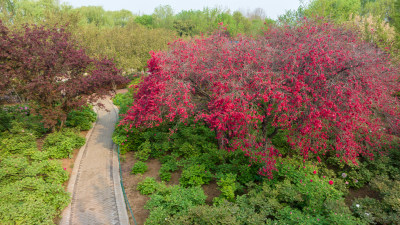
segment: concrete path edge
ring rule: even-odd
[[[117,149],[118,147],[114,142],[113,147],[113,178],[115,195],[117,208],[120,221],[120,224],[130,224],[124,197],[121,185],[122,185],[121,181],[122,177],[120,177],[119,164],[118,153]],[[116,113],[117,117],[117,122],[119,122],[119,109],[110,101]]]

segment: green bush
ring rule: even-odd
[[[8,130],[12,133],[18,133],[23,130],[28,131],[28,130],[36,136],[41,137],[50,130],[46,128],[42,122],[42,118],[43,119],[40,115],[36,115],[30,114],[30,110],[28,106],[24,105],[17,105],[15,106],[11,106],[3,107],[0,113],[0,120],[8,120],[1,123],[4,125],[0,125],[6,128],[6,129],[2,131]]]
[[[151,196],[150,200],[146,203],[145,208],[150,210],[150,214],[147,220],[146,219],[146,224],[169,224],[167,219],[175,215],[182,215],[186,213],[189,208],[199,205],[203,205],[205,203],[206,195],[201,187],[196,187],[184,188],[180,186],[173,186],[161,191],[157,192]]]
[[[51,160],[35,161],[29,160],[25,157],[5,157],[0,163],[0,186],[20,180],[27,177],[36,178],[34,177],[39,177],[48,183],[61,184],[68,180],[68,173],[61,167],[61,163],[58,161]]]
[[[146,177],[143,181],[138,183],[137,188],[138,191],[143,195],[148,195],[152,194],[158,190],[163,188],[166,185],[156,182],[156,180],[154,178],[150,177]]]
[[[0,108],[0,132],[3,132],[9,129],[10,129],[11,125],[12,116],[9,112],[5,110],[1,107]]]
[[[139,161],[137,161],[134,165],[131,171],[132,174],[140,174],[138,173],[142,174],[145,173],[148,169],[148,168],[145,162]]]
[[[229,174],[224,174],[217,183],[221,192],[221,194],[220,198],[223,198],[231,202],[233,202],[235,199],[235,191],[237,190],[236,181],[236,175],[231,173],[227,173]]]
[[[44,180],[39,177],[25,177],[27,178],[18,179],[17,181],[0,186],[0,220],[2,224],[54,224],[53,220],[69,203],[69,195],[62,186],[58,184],[45,182]]]
[[[177,159],[174,157],[167,155],[169,156],[165,156],[159,160],[163,163],[160,168],[159,173],[161,180],[169,182],[171,178],[171,172],[178,170]]]
[[[212,178],[210,171],[207,171],[204,165],[193,165],[183,169],[180,180],[179,179],[180,183],[183,187],[196,186],[200,186],[204,184],[206,184],[210,182]]]
[[[163,168],[162,166],[159,172],[160,179],[163,181],[169,182],[170,180],[172,175],[171,172],[169,172],[163,169]]]
[[[90,106],[85,106],[78,110],[73,110],[69,113],[67,118],[66,125],[70,127],[75,127],[79,129],[80,130],[90,130],[92,127],[93,122],[95,122],[97,118],[96,114]]]
[[[122,154],[124,154],[129,151],[137,151],[139,146],[145,141],[140,137],[142,136],[138,129],[132,128],[128,130],[127,126],[117,125],[114,131],[112,139],[114,143],[120,146],[121,155]]]
[[[151,149],[151,145],[149,141],[145,141],[139,146],[138,150],[135,154],[135,158],[138,160],[143,161],[147,161],[150,156]]]
[[[234,213],[239,210],[237,206],[224,205],[224,207],[212,207],[205,205],[200,205],[189,208],[185,214],[176,215],[168,220],[169,224],[191,225],[195,225],[214,224],[240,225]]]
[[[8,156],[6,155],[17,154],[28,155],[34,153],[32,152],[37,152],[37,149],[36,138],[33,134],[28,131],[24,132],[18,133],[13,134],[8,132],[4,132],[1,139],[0,140],[0,156],[3,157]]]
[[[53,133],[48,135],[44,141],[44,143],[42,149],[43,151],[47,151],[50,157],[53,158],[63,158],[72,157],[71,153],[72,153],[73,150],[82,146],[85,144],[85,138],[79,136],[74,130],[69,129],[65,129],[62,131]]]
[[[369,197],[361,198],[355,200],[352,205],[352,209],[355,215],[356,215],[362,220],[367,223],[374,224],[400,224],[400,181],[395,180],[391,180],[386,176],[377,176],[371,180],[371,187],[375,190],[379,192],[382,198],[381,200],[370,198]]]

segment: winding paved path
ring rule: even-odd
[[[99,101],[105,106],[108,111],[102,110],[98,110],[98,119],[93,129],[88,133],[86,145],[81,148],[77,157],[74,168],[72,172],[68,186],[68,190],[71,194],[72,199],[70,205],[63,211],[61,225],[74,225],[81,224],[85,225],[94,224],[120,224],[122,225],[129,224],[129,222],[120,184],[119,168],[117,154],[115,150],[116,146],[113,143],[111,138],[118,115],[117,109],[108,99]]]

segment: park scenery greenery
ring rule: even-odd
[[[143,208],[149,211],[145,224],[400,224],[400,28],[400,0],[312,0],[272,21],[260,8],[246,13],[212,8],[176,12],[169,6],[158,6],[151,15],[135,15],[126,10],[110,11],[94,6],[76,8],[50,0],[1,0],[0,8],[0,222],[6,224],[53,224],[69,202],[69,196],[63,186],[69,176],[58,160],[72,157],[72,151],[85,143],[78,131],[89,130],[96,118],[93,108],[97,100],[116,88],[128,86],[128,92],[115,95],[112,102],[120,108],[120,118],[112,139],[119,146],[122,154],[134,153],[134,162],[124,161],[131,166],[130,175],[144,178],[133,187],[124,187],[150,197]],[[161,165],[157,177],[146,176],[151,160],[157,160]],[[213,187],[218,195],[207,196],[206,187]],[[177,173],[179,177],[173,185],[172,179]]]

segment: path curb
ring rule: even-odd
[[[118,157],[117,146],[114,142],[113,145],[113,160],[112,158],[113,166],[113,175],[114,189],[116,201],[120,224],[130,224],[126,206],[123,194],[121,185],[121,181],[122,177],[120,177],[119,168],[119,162]],[[118,123],[119,119],[119,109],[109,100],[111,103],[113,107],[116,114],[117,120]]]

